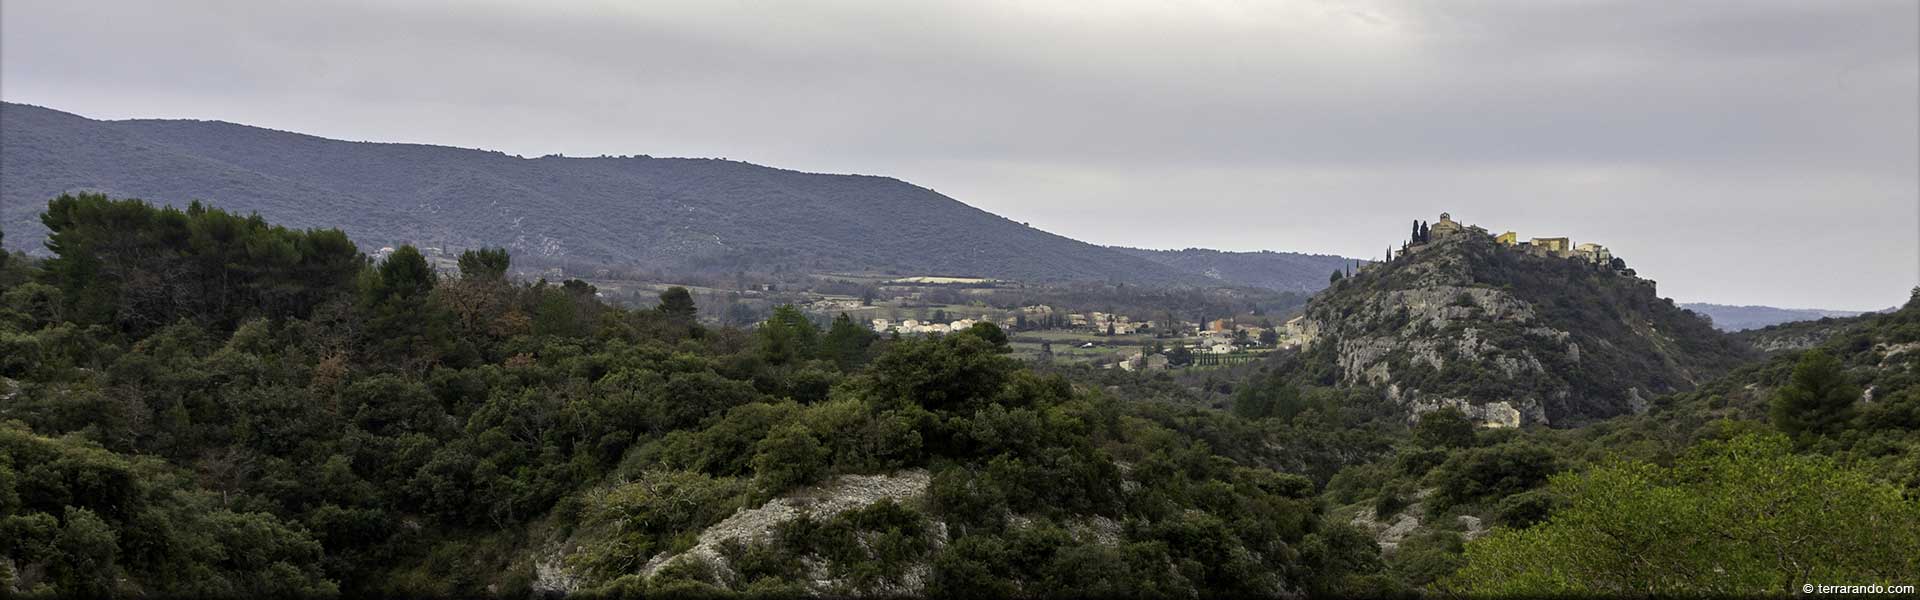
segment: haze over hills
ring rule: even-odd
[[[1732,332],[1756,329],[1792,322],[1856,316],[1864,313],[1856,311],[1781,308],[1765,306],[1740,306],[1705,303],[1682,303],[1682,307],[1710,317],[1716,327],[1722,330]]]
[[[9,249],[38,249],[46,233],[36,219],[47,200],[63,192],[87,190],[175,205],[198,199],[231,211],[252,212],[294,227],[341,227],[367,248],[403,243],[448,248],[503,246],[518,254],[688,270],[735,271],[879,272],[980,276],[1031,281],[1091,280],[1150,285],[1220,285],[1222,281],[1282,289],[1311,289],[1329,269],[1307,269],[1298,283],[1277,270],[1254,277],[1213,277],[1133,253],[1091,245],[1026,226],[914,185],[887,177],[804,173],[724,160],[636,157],[527,159],[490,151],[410,144],[351,142],[214,121],[172,120],[101,121],[30,105],[7,103],[0,111],[0,171],[0,219]]]
[[[1326,287],[1328,277],[1332,272],[1356,264],[1353,259],[1332,255],[1266,251],[1254,252],[1230,252],[1198,248],[1175,250],[1159,250],[1118,247],[1109,248],[1192,273],[1199,273],[1222,282],[1287,292],[1315,292]]]

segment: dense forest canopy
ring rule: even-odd
[[[1687,393],[1659,397],[1650,411],[1570,430],[1478,428],[1459,412],[1433,411],[1417,419],[1374,389],[1325,385],[1312,356],[1281,353],[1241,378],[1204,384],[1228,398],[1224,412],[1171,400],[1192,392],[1168,374],[1036,368],[1008,357],[1008,336],[990,323],[940,337],[880,337],[842,316],[822,327],[790,306],[750,329],[704,325],[687,290],[669,289],[648,309],[607,306],[587,282],[511,281],[508,251],[469,250],[453,272],[438,272],[412,247],[371,262],[338,230],[292,230],[197,204],[184,211],[87,194],[53,199],[44,214],[52,258],[7,257],[0,265],[0,595],[252,597],[818,595],[1024,596],[1320,596],[1443,593],[1482,594],[1784,593],[1797,582],[1909,583],[1920,547],[1920,374],[1920,296],[1901,311],[1861,321],[1814,351],[1781,354]],[[1373,526],[1411,522],[1394,538]]]
[[[0,442],[1,587],[31,593],[137,595],[521,595],[542,587],[535,564],[554,541],[578,542],[563,564],[582,593],[694,588],[799,590],[817,563],[848,589],[908,590],[940,595],[1077,593],[1098,589],[1172,595],[1341,589],[1347,578],[1365,578],[1378,558],[1364,537],[1319,517],[1312,480],[1222,458],[1186,429],[1204,414],[1138,410],[1024,368],[1006,355],[1006,336],[992,326],[930,339],[882,339],[842,318],[824,331],[788,307],[752,331],[703,327],[685,290],[669,290],[657,308],[628,310],[603,305],[583,282],[507,282],[504,251],[471,251],[457,276],[436,273],[409,247],[370,263],[337,231],[292,231],[198,205],[183,211],[86,194],[55,199],[46,214],[54,258],[7,264]],[[687,561],[647,578],[637,569],[659,554],[685,552],[700,530],[744,507],[844,475],[926,472],[928,490],[921,497],[788,525],[799,529],[759,543],[723,565]],[[693,512],[657,505],[667,488],[700,501]],[[877,564],[921,564],[910,586]]]

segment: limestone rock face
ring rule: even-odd
[[[1483,426],[1494,428],[1515,428],[1531,424],[1547,425],[1551,423],[1538,402],[1531,399],[1520,400],[1517,406],[1511,401],[1475,403],[1463,398],[1434,397],[1417,399],[1405,403],[1415,418],[1424,413],[1445,408],[1456,409]]]

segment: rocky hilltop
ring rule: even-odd
[[[1657,296],[1654,282],[1643,279],[1601,245],[1573,245],[1567,238],[1537,238],[1523,243],[1511,232],[1496,237],[1480,227],[1466,226],[1443,214],[1436,224],[1416,224],[1410,240],[1390,260],[1365,266],[1312,299],[1301,322],[1304,361],[1322,383],[1374,387],[1417,414],[1451,405],[1490,426],[1567,425],[1646,409],[1654,396],[1693,388],[1750,358],[1752,352],[1693,313]]]

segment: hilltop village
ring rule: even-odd
[[[1517,232],[1506,231],[1493,237],[1495,242],[1503,247],[1537,256],[1583,260],[1600,267],[1613,269],[1627,275],[1634,275],[1623,261],[1614,257],[1609,249],[1602,245],[1594,243],[1584,243],[1575,245],[1569,237],[1533,237],[1522,243]],[[1400,247],[1400,256],[1408,256],[1426,249],[1430,243],[1464,233],[1480,235],[1491,235],[1489,231],[1478,226],[1464,225],[1452,219],[1450,213],[1442,212],[1437,221],[1430,225],[1422,221],[1414,222],[1412,237]],[[1387,258],[1390,262],[1394,256],[1390,251]]]
[[[1485,243],[1490,239],[1497,252],[1514,252],[1541,259],[1560,259],[1580,262],[1594,270],[1614,274],[1652,291],[1655,282],[1638,278],[1635,271],[1603,245],[1595,243],[1574,244],[1569,237],[1533,237],[1523,241],[1516,231],[1508,231],[1495,235],[1483,228],[1458,222],[1448,213],[1442,212],[1437,222],[1414,221],[1409,235],[1398,251],[1388,250],[1383,261],[1362,264],[1356,274],[1366,274],[1388,268],[1397,263],[1412,260],[1445,244],[1457,241]],[[1287,344],[1299,346],[1311,346],[1329,324],[1323,314],[1319,320],[1302,316],[1287,320],[1285,327]],[[1343,281],[1354,276],[1356,272],[1334,272],[1331,277],[1333,287],[1323,294],[1341,289]],[[1440,289],[1462,285],[1457,281],[1433,288]]]

